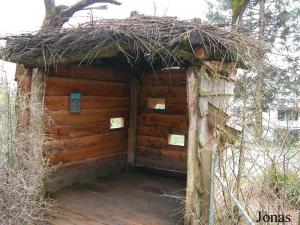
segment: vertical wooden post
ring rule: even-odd
[[[195,71],[195,68],[189,68],[187,71],[187,98],[188,106],[189,124],[188,135],[187,158],[187,180],[186,197],[185,220],[185,225],[197,224],[197,220],[200,219],[200,196],[197,189],[197,178],[199,180],[200,166],[197,160],[198,144],[198,130],[197,132],[198,124],[197,126],[199,116],[198,109],[198,82]]]
[[[213,134],[213,129],[208,126],[208,115],[204,115],[199,121],[198,126],[199,126],[198,131],[199,132],[198,159],[201,166],[201,173],[203,178],[202,181],[202,188],[203,192],[201,196],[201,202],[200,206],[201,210],[201,221],[203,221],[203,224],[208,224],[208,214],[210,199],[210,189],[212,180],[211,177],[212,152],[215,139],[214,135]],[[199,104],[199,107],[201,107],[201,104]]]
[[[187,154],[187,181],[186,198],[185,221],[185,225],[191,225],[208,224],[208,214],[210,185],[211,157],[212,137],[213,131],[209,128],[207,115],[208,113],[206,100],[199,97],[199,93],[200,77],[205,75],[205,67],[201,68],[199,74],[196,68],[191,67],[187,71],[187,95],[189,115],[188,145]]]
[[[32,74],[31,89],[30,103],[29,107],[30,113],[30,123],[29,127],[30,135],[30,150],[29,155],[32,159],[41,160],[42,158],[42,150],[44,142],[44,102],[45,74],[42,69],[34,69]]]
[[[28,130],[28,126],[29,112],[28,108],[30,96],[31,87],[32,71],[33,70],[24,67],[23,65],[17,64],[16,68],[15,79],[17,83],[17,102],[16,106],[17,118],[17,133],[19,129],[24,129]]]
[[[30,99],[31,87],[32,73],[32,69],[26,68],[22,64],[17,64],[16,68],[15,79],[17,83],[17,91],[15,111],[16,111],[16,136],[17,140],[16,142],[18,150],[22,152],[27,153],[29,149],[29,142],[28,138],[29,132],[29,122],[30,114],[29,109]],[[21,167],[23,166],[23,158],[21,154],[15,162]]]
[[[23,65],[19,64],[17,64],[16,67],[15,77],[15,81],[17,81],[18,87],[18,91],[20,91],[24,93],[29,93],[31,88],[31,83],[32,69],[24,67]]]
[[[130,109],[128,135],[128,145],[127,164],[127,168],[128,170],[134,168],[135,164],[135,160],[136,140],[137,120],[138,113],[139,87],[139,82],[137,78],[135,77],[130,80]]]

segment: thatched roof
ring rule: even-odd
[[[51,29],[14,36],[9,36],[2,38],[7,40],[6,48],[0,49],[2,59],[31,66],[47,66],[60,63],[68,63],[81,62],[88,63],[110,58],[118,59],[131,65],[138,63],[143,64],[148,63],[153,65],[176,66],[180,65],[185,62],[192,64],[197,63],[202,60],[223,60],[233,62],[249,62],[254,59],[258,59],[262,55],[263,51],[256,41],[249,37],[243,36],[238,32],[229,30],[229,29],[202,23],[198,20],[190,21],[181,21],[171,17],[153,17],[138,16],[125,19],[105,19],[92,23],[83,24],[73,28],[65,29]],[[204,55],[199,56],[195,50],[204,50]]]

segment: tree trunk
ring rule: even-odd
[[[262,136],[262,128],[263,130],[262,121],[262,115],[263,101],[262,103],[263,95],[263,83],[264,77],[263,70],[260,65],[258,69],[258,74],[257,74],[255,91],[254,102],[255,106],[254,106],[255,126],[255,133],[258,140],[260,141]],[[265,0],[260,0],[259,21],[259,35],[258,39],[262,41],[264,40],[265,26],[266,26],[265,21]]]
[[[53,0],[44,0],[45,10],[45,17],[49,16],[54,15],[56,10],[55,9],[55,1]]]
[[[45,11],[45,15],[43,23],[43,25],[42,27],[44,28],[53,26],[52,22],[53,18],[53,17],[57,15],[55,4],[55,1],[53,0],[44,0]]]
[[[241,185],[242,177],[244,172],[245,164],[245,129],[247,122],[247,117],[246,113],[247,109],[247,102],[248,98],[247,89],[247,79],[246,77],[242,80],[243,84],[243,92],[242,96],[243,100],[242,117],[242,132],[240,140],[239,153],[238,168],[236,180],[236,196],[238,201],[242,200],[244,200],[239,198],[243,198],[241,189]],[[234,214],[236,218],[237,224],[241,224],[240,223],[241,218],[239,210],[237,206],[234,206]]]
[[[68,7],[68,6],[61,5],[59,6],[55,6],[55,1],[53,0],[44,0],[45,10],[45,15],[43,23],[42,29],[50,28],[60,28],[77,12],[93,4],[98,3],[107,3],[116,5],[120,5],[121,3],[115,0],[81,0],[76,3],[73,5]]]
[[[250,3],[250,0],[233,0],[232,3],[232,28],[236,29],[237,28],[238,28],[243,18],[243,16],[248,4]]]
[[[245,147],[245,126],[247,122],[246,120],[247,100],[247,92],[246,85],[244,85],[243,101],[242,124],[242,132],[240,140],[239,152],[238,171],[236,179],[236,191],[237,199],[239,200],[240,195],[241,181],[244,169],[244,165],[245,157],[244,159]],[[246,84],[246,78],[244,81],[244,84]]]

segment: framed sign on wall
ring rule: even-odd
[[[78,113],[80,112],[80,108],[81,94],[80,92],[71,92],[70,95],[70,100],[69,111],[73,113]]]

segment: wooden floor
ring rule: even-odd
[[[112,176],[101,178],[89,183],[71,186],[62,190],[54,195],[57,202],[55,217],[50,223],[54,225],[92,225],[96,224],[107,225],[172,225],[181,224],[182,220],[182,214],[183,205],[182,200],[177,200],[185,195],[185,180],[176,178],[165,177],[140,173],[130,173],[122,172]]]

